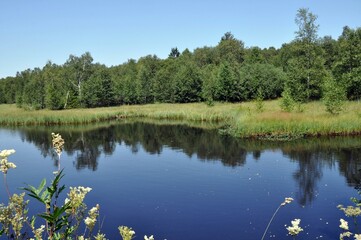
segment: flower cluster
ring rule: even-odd
[[[99,215],[99,204],[97,204],[96,207],[91,208],[93,209],[90,209],[88,213],[89,215],[84,221],[87,227],[90,231],[91,232],[95,225],[97,218]]]
[[[24,193],[17,195],[18,194],[13,194],[9,199],[9,204],[6,206],[3,204],[0,205],[0,225],[2,225],[2,231],[9,235],[11,228],[14,232],[12,233],[15,237],[15,239],[19,239],[23,225],[27,220],[27,217],[26,217],[28,201],[24,200],[25,193]]]
[[[304,230],[299,226],[301,220],[299,219],[293,219],[295,220],[291,221],[292,226],[289,226],[285,229],[287,229],[290,235],[295,236],[297,235],[302,231]]]
[[[119,226],[118,229],[123,240],[129,240],[133,239],[133,238],[135,234],[136,233],[132,230],[133,229],[126,226]]]
[[[152,234],[150,237],[149,236],[148,238],[145,234],[144,239],[145,240],[154,240],[154,238]]]
[[[0,164],[0,171],[4,173],[5,174],[7,174],[8,170],[12,168],[16,168],[16,165],[14,163],[10,162],[8,162],[8,156],[16,152],[15,151],[14,149],[9,149],[11,150],[2,150],[0,153],[0,159],[1,157]]]
[[[42,239],[42,235],[45,229],[45,225],[41,225],[40,228],[34,229],[33,228],[33,232],[34,234],[36,239]]]
[[[346,237],[349,238],[351,237],[353,233],[352,234],[349,230],[348,222],[346,220],[342,219],[340,219],[340,223],[339,227],[344,230],[344,232],[340,234],[340,240],[342,240]],[[354,239],[357,240],[361,240],[361,234],[354,234]]]
[[[83,201],[87,193],[89,193],[92,189],[88,187],[78,186],[80,187],[70,187],[70,191],[68,194],[68,198],[65,199],[65,203],[69,203],[72,213],[74,213],[83,203]]]
[[[64,145],[64,140],[61,136],[60,134],[51,133],[52,139],[52,144],[54,149],[60,158],[60,156],[61,155]]]
[[[338,205],[337,208],[338,208],[342,211],[343,211],[346,216],[351,217],[357,217],[361,215],[361,209],[360,207],[348,206],[346,208],[342,205]]]

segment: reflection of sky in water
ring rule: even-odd
[[[277,149],[273,144],[272,149],[248,150],[243,142],[223,138],[216,134],[184,127],[179,131],[167,129],[168,138],[163,136],[159,126],[146,125],[144,129],[137,125],[137,132],[153,131],[152,138],[158,135],[157,149],[148,144],[152,139],[138,139],[134,128],[126,136],[124,126],[120,129],[115,128],[110,131],[97,131],[80,133],[62,134],[67,143],[66,135],[78,140],[80,135],[83,145],[72,144],[73,148],[62,155],[61,166],[65,168],[65,177],[63,183],[67,186],[88,186],[94,189],[88,196],[87,201],[89,208],[99,202],[101,209],[101,216],[105,222],[101,230],[111,239],[119,238],[117,227],[121,225],[133,226],[139,239],[145,234],[154,234],[157,239],[260,239],[269,220],[275,210],[285,197],[294,197],[297,201],[280,209],[266,236],[274,236],[274,239],[285,239],[287,232],[283,226],[296,218],[302,218],[301,225],[305,230],[300,236],[301,239],[317,239],[321,236],[325,239],[336,239],[340,232],[338,228],[341,212],[335,207],[340,203],[349,204],[348,197],[355,196],[356,192],[352,187],[348,187],[345,175],[359,179],[356,170],[350,168],[357,166],[350,160],[343,160],[340,168],[339,160],[345,156],[345,148],[338,151],[317,149],[313,151],[296,148]],[[38,185],[43,177],[50,178],[56,168],[50,154],[45,157],[41,154],[49,152],[48,145],[42,142],[50,132],[18,131],[0,130],[0,149],[15,148],[17,153],[9,159],[17,164],[18,168],[8,173],[10,188],[14,190],[25,183]],[[188,138],[196,139],[207,144],[193,142],[187,145],[178,140]],[[111,139],[112,143],[111,150],[106,153],[102,150],[110,144],[102,143],[104,139]],[[79,165],[79,161],[87,162],[89,157],[96,157],[87,163],[92,166]],[[0,192],[1,199],[5,199],[5,193],[1,187]],[[89,151],[85,156],[79,149]],[[173,139],[168,145],[165,139]],[[228,158],[230,162],[225,161],[222,156]],[[174,135],[183,133],[188,136]]]

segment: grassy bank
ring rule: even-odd
[[[0,105],[0,125],[49,125],[72,124],[81,124],[128,118],[134,118],[138,117],[150,119],[165,120],[173,120],[189,122],[221,123],[225,128],[226,132],[239,137],[276,138],[284,138],[304,136],[335,135],[355,135],[361,133],[361,102],[347,102],[344,111],[338,115],[331,115],[325,111],[324,105],[320,102],[312,102],[302,106],[303,112],[284,112],[280,109],[278,100],[264,102],[264,111],[261,112],[257,111],[256,103],[252,102],[232,104],[230,103],[218,103],[210,107],[203,103],[181,104],[162,104],[140,105],[87,109],[77,109],[57,111],[44,110],[34,111],[30,111],[17,108],[15,105]]]

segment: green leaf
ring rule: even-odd
[[[41,192],[46,184],[46,179],[44,178],[41,182],[38,188],[39,194]]]
[[[45,213],[41,214],[38,214],[38,216],[44,219],[49,222],[53,223],[54,221],[54,219],[52,215]]]

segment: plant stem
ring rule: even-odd
[[[272,222],[277,213],[281,207],[283,205],[279,205],[279,206],[274,213],[269,222],[267,226],[261,239],[262,240],[263,240]]]
[[[7,181],[6,174],[2,174],[4,175],[4,182],[5,188],[7,192],[9,198],[10,200],[11,196],[8,186]]]

